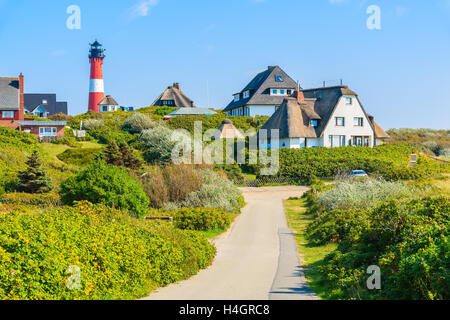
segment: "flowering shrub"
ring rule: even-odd
[[[204,237],[193,232],[176,229],[169,224],[139,221],[128,216],[117,210],[82,202],[73,207],[39,209],[29,214],[18,210],[5,215],[0,215],[0,291],[0,299],[54,300],[93,299],[97,300],[110,299],[133,299],[145,296],[153,289],[190,277],[210,264],[215,254],[215,249]],[[79,269],[79,286],[76,286],[77,274],[66,272]]]

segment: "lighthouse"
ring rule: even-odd
[[[102,69],[104,57],[105,57],[104,53],[105,49],[104,50],[102,46],[97,40],[90,45],[89,59],[91,68],[90,73],[90,80],[89,103],[89,111],[99,112],[99,107],[98,103],[104,99],[104,88],[103,73]]]

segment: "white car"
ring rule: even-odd
[[[353,170],[351,174],[349,175],[352,177],[368,177],[368,174],[363,170]]]

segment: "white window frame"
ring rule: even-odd
[[[39,137],[56,137],[57,135],[57,128],[55,127],[39,127]],[[51,130],[46,130],[46,129],[50,129]]]
[[[5,119],[13,119],[15,115],[15,112],[13,111],[2,111],[2,118]],[[12,113],[12,116],[5,116],[7,115],[11,115]]]
[[[234,97],[234,102],[238,102],[240,99],[240,94],[235,94]]]
[[[352,105],[353,103],[353,97],[347,97],[345,98],[346,100],[346,104],[348,105]]]
[[[42,102],[43,105],[48,105],[48,100],[47,99],[43,99]]]
[[[250,96],[250,92],[251,91],[247,90],[243,92],[243,99],[249,98]]]

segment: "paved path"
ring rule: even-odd
[[[298,258],[295,240],[291,230],[287,228],[282,201],[292,196],[299,196],[307,189],[303,187],[283,186],[282,187],[242,188],[247,204],[229,231],[216,239],[217,255],[212,265],[191,278],[168,286],[155,291],[145,299],[154,300],[260,300],[275,299],[317,299],[307,286]]]

